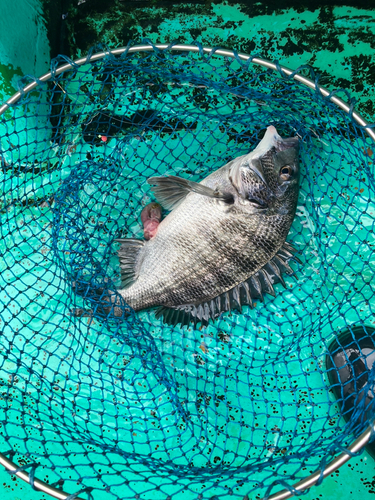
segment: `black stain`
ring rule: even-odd
[[[178,19],[182,28],[186,22],[187,29],[176,36],[181,43],[190,43],[195,39],[208,46],[233,47],[241,52],[260,55],[271,60],[277,59],[282,60],[294,56],[304,58],[305,62],[313,66],[317,73],[321,73],[321,64],[316,55],[322,50],[332,53],[332,63],[329,78],[332,89],[342,87],[352,92],[362,92],[362,98],[357,110],[368,116],[375,111],[369,86],[374,85],[373,56],[358,53],[346,58],[345,77],[335,77],[336,54],[344,54],[347,49],[342,40],[343,35],[347,35],[352,54],[357,42],[367,43],[370,51],[375,48],[375,39],[371,29],[375,20],[368,12],[375,9],[375,3],[362,0],[345,0],[345,6],[367,9],[363,14],[354,15],[335,15],[336,0],[315,1],[311,0],[270,0],[266,2],[244,1],[229,1],[228,6],[235,6],[246,16],[274,15],[284,13],[288,9],[292,9],[288,28],[276,25],[272,31],[264,29],[260,26],[257,36],[253,39],[237,35],[235,30],[243,24],[244,20],[234,21],[228,20],[217,14],[215,6],[222,5],[222,1],[190,1],[184,4],[175,1],[159,0],[142,1],[118,0],[89,0],[80,4],[67,0],[55,1],[55,11],[61,9],[62,2],[68,10],[68,16],[65,21],[67,33],[65,53],[74,57],[80,52],[84,54],[93,46],[100,42],[126,46],[130,40],[137,42],[152,35],[154,39],[163,42],[171,41],[173,37],[166,39],[167,34],[163,26]],[[298,18],[302,13],[318,11],[318,18],[312,24],[301,19],[298,27]],[[191,20],[198,16],[202,18],[191,28]],[[211,28],[222,28],[222,36],[216,29],[213,35]],[[52,30],[48,36],[53,37]]]
[[[294,43],[292,39],[288,38],[286,42],[283,46],[279,47],[282,48],[283,52],[286,56],[297,54],[302,55],[305,51],[305,46],[304,48],[301,42]]]
[[[284,48],[285,55],[296,53],[312,52],[322,50],[327,50],[333,52],[340,52],[344,50],[344,46],[339,40],[339,36],[345,33],[345,28],[333,29],[317,24],[311,28],[289,29],[280,32],[280,37],[292,37],[298,42],[295,45],[295,51],[292,50],[286,53]]]
[[[193,40],[197,40],[201,34],[202,32],[202,30],[198,28],[194,29],[191,29],[189,30]]]
[[[329,17],[332,8],[339,5],[340,3],[336,0],[268,0],[263,2],[247,1],[237,2],[233,1],[227,2],[231,5],[240,5],[241,11],[251,17],[262,15],[270,15],[276,13],[280,13],[285,10],[293,8],[297,13],[301,13],[307,10],[313,12],[320,8],[324,10],[324,12],[321,19],[325,19],[325,15]],[[344,3],[345,6],[350,7],[363,8],[367,10],[375,9],[375,6],[366,0],[346,0]],[[222,3],[218,1],[214,3]]]

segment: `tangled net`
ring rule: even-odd
[[[373,250],[375,210],[372,142],[363,128],[316,89],[312,90],[283,74],[256,67],[251,62],[208,54],[156,49],[107,56],[100,60],[89,60],[58,74],[55,69],[67,58],[52,61],[52,77],[11,105],[1,117],[1,250],[4,254],[1,296],[1,451],[38,477],[76,495],[101,499],[180,499],[261,498],[292,484],[323,466],[336,453],[347,447],[367,424],[356,416],[345,422],[328,380],[325,359],[329,346],[341,330],[358,324],[368,328],[375,323]],[[275,299],[269,296],[252,310],[244,306],[242,313],[226,313],[206,328],[168,327],[149,310],[128,314],[124,320],[104,313],[105,295],[120,284],[116,237],[142,237],[139,212],[152,198],[146,179],[156,175],[177,175],[199,181],[231,159],[249,152],[262,138],[265,128],[273,123],[282,137],[300,135],[302,175],[297,213],[288,240],[299,249],[303,263],[297,271],[297,280],[286,276],[287,290],[279,288]]]

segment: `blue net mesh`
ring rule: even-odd
[[[65,59],[52,61],[52,77],[11,105],[1,117],[1,249],[2,253],[0,382],[2,386],[0,450],[47,482],[63,485],[65,491],[99,499],[182,499],[261,498],[292,484],[323,466],[336,453],[346,448],[368,423],[362,418],[342,419],[342,401],[336,399],[328,380],[325,359],[329,346],[341,330],[360,324],[366,330],[374,324],[374,205],[373,144],[363,128],[316,90],[242,60],[188,52],[160,51],[154,47],[148,52],[125,53],[74,66],[57,75],[56,69]],[[105,312],[106,296],[120,284],[116,237],[142,237],[140,212],[153,198],[146,180],[155,175],[177,175],[199,181],[235,157],[249,152],[261,139],[267,126],[273,124],[284,138],[299,134],[302,175],[297,213],[287,240],[299,249],[303,265],[293,264],[298,279],[286,277],[287,290],[277,287],[277,298],[267,297],[252,310],[227,313],[205,328],[165,326],[152,309],[130,314],[121,319]]]

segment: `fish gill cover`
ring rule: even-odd
[[[5,257],[2,262],[0,380],[2,386],[0,450],[25,468],[72,493],[99,499],[165,499],[261,498],[300,479],[323,466],[336,453],[349,445],[367,423],[342,419],[343,402],[334,398],[324,361],[330,344],[341,330],[355,324],[370,327],[374,322],[374,192],[373,145],[365,130],[322,95],[277,72],[271,72],[244,61],[191,52],[159,51],[155,46],[150,52],[129,52],[88,62],[57,75],[54,71],[63,58],[52,61],[53,76],[8,108],[1,118],[1,250]],[[147,178],[172,174],[198,182],[234,157],[247,153],[260,142],[268,125],[274,125],[282,137],[299,136],[301,179],[297,212],[287,240],[297,248],[304,265],[292,264],[298,277],[285,276],[286,290],[278,284],[276,298],[267,295],[255,308],[225,313],[206,327],[167,327],[151,308],[135,313],[124,301],[121,306],[127,314],[120,318],[106,311],[106,297],[121,284],[116,238],[142,237],[140,214],[144,206],[154,199]]]

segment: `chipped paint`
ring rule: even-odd
[[[0,27],[0,31],[2,34],[0,45],[0,99],[12,95],[17,89],[17,82],[22,75],[37,75],[39,76],[48,70],[50,57],[47,35],[47,31],[44,20],[41,2],[38,0],[19,0],[16,2],[2,2],[1,6]]]
[[[72,57],[83,55],[94,44],[100,42],[112,48],[126,45],[130,39],[137,41],[148,38],[155,42],[168,42],[175,40],[186,43],[196,40],[207,46],[222,46],[248,53],[259,54],[268,59],[276,59],[294,69],[303,64],[310,64],[322,77],[322,83],[332,88],[342,87],[348,89],[359,101],[358,109],[371,120],[374,113],[375,89],[375,11],[356,7],[322,6],[308,10],[300,7],[277,9],[269,5],[231,2],[175,5],[164,6],[166,2],[153,2],[153,7],[139,7],[139,2],[123,2],[116,0],[106,10],[102,3],[94,1],[72,7],[69,16],[69,39]]]

